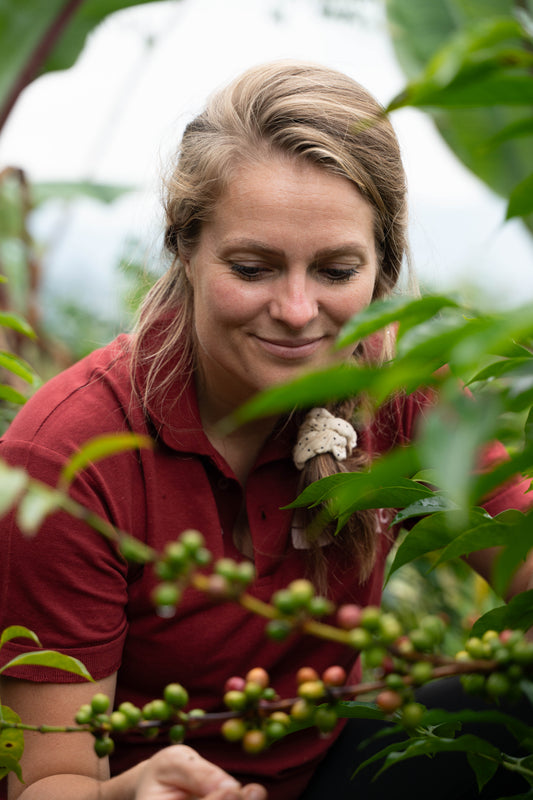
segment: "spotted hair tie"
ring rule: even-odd
[[[299,431],[298,440],[293,452],[293,457],[296,467],[301,470],[309,459],[323,453],[330,452],[339,461],[343,461],[350,456],[357,442],[357,435],[352,425],[344,419],[335,417],[325,408],[313,408],[307,415]]]

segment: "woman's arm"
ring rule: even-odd
[[[15,775],[11,774],[8,780],[8,800],[132,800],[191,800],[198,797],[207,800],[265,800],[267,794],[263,788],[255,784],[242,787],[222,769],[208,762],[187,746],[178,745],[164,748],[152,757],[118,776],[109,779],[109,759],[99,759],[94,752],[92,735],[87,733],[45,733],[25,732],[25,751],[20,763],[25,784],[20,783]],[[82,704],[89,702],[95,693],[103,692],[113,700],[116,682],[116,675],[94,683],[72,684],[47,684],[3,678],[1,682],[2,703],[15,710],[26,724],[72,725],[76,712]]]

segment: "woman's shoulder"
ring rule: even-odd
[[[123,426],[126,410],[132,407],[132,393],[128,362],[129,336],[123,335],[101,348],[95,350],[83,359],[47,381],[27,402],[21,409],[2,438],[3,443],[18,441],[35,442],[53,449],[63,439],[88,439],[97,432],[119,429]]]

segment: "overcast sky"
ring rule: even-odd
[[[112,266],[124,250],[126,238],[139,235],[149,243],[156,239],[154,212],[160,168],[175,146],[186,123],[201,106],[209,93],[245,68],[263,61],[285,57],[310,59],[341,69],[366,86],[384,104],[402,88],[403,78],[395,60],[381,14],[379,0],[360,0],[361,15],[349,22],[323,17],[320,0],[171,0],[113,14],[92,36],[74,69],[42,77],[25,91],[0,139],[0,165],[22,166],[33,180],[84,179],[132,185],[140,190],[108,207],[85,201],[68,208],[53,204],[35,219],[35,232],[48,242],[47,285],[80,295],[105,309],[113,309],[119,279]],[[465,170],[446,148],[423,113],[404,109],[391,117],[400,139],[410,187],[411,237],[415,267],[424,285],[437,290],[458,287],[496,302],[511,304],[533,299],[533,240],[517,221],[503,224],[505,205]]]

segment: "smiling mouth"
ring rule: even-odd
[[[255,338],[266,352],[283,360],[295,360],[308,358],[316,353],[319,349],[323,348],[325,336],[311,339],[291,340],[271,340],[256,336]]]

